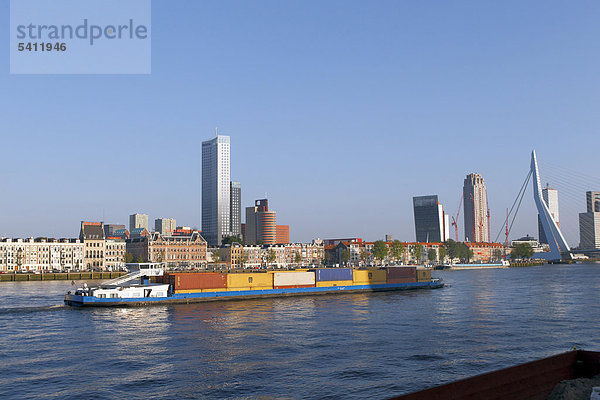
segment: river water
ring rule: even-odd
[[[444,289],[415,291],[251,300],[135,308],[75,309],[62,306],[62,295],[72,288],[69,281],[0,283],[0,398],[88,399],[139,398],[171,399],[175,398],[306,399],[367,398],[382,399],[569,350],[575,345],[590,350],[600,350],[600,263],[487,270],[434,271],[434,276],[442,277],[447,284]]]

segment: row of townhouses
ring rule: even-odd
[[[145,229],[126,235],[120,235],[114,231],[115,236],[107,236],[103,222],[89,222],[81,221],[79,239],[52,239],[44,238],[14,239],[0,238],[0,272],[100,270],[114,270],[124,265],[129,255],[131,261],[156,262],[164,262],[168,267],[205,268],[209,262],[220,262],[231,268],[245,267],[250,268],[265,266],[275,267],[320,265],[324,259],[324,247],[322,241],[316,240],[308,244],[303,243],[243,246],[237,243],[208,251],[206,241],[200,232],[189,229],[180,231],[175,235],[163,235],[158,232],[149,232]],[[212,256],[219,252],[218,260]]]
[[[459,260],[451,260],[446,256],[440,258],[440,248],[444,247],[444,243],[438,242],[434,243],[428,242],[424,243],[418,242],[401,242],[403,250],[399,256],[395,256],[391,250],[394,243],[390,241],[384,242],[388,250],[387,254],[383,260],[376,260],[374,253],[374,246],[375,242],[365,242],[358,238],[326,245],[325,250],[327,264],[335,264],[357,266],[368,266],[378,264],[389,264],[398,263],[407,265],[412,264],[439,263]],[[504,250],[502,244],[498,243],[464,243],[472,253],[471,262],[489,262],[501,258]],[[434,250],[434,257],[430,258],[430,249]],[[414,250],[418,247],[421,248],[420,255]]]
[[[223,246],[219,248],[210,248],[208,254],[209,260],[213,262],[224,262],[228,267],[237,268],[256,268],[265,267],[280,268],[293,266],[298,267],[318,266],[323,264],[325,257],[324,246],[322,240],[317,239],[309,243],[297,243],[266,245],[261,246],[257,245],[242,245],[238,243]]]

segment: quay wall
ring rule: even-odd
[[[111,279],[127,274],[123,272],[65,272],[63,273],[51,273],[29,274],[0,274],[0,282],[31,281],[69,280],[74,280]]]

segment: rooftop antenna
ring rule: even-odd
[[[218,137],[218,127],[215,127],[215,137]]]

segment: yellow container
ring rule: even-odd
[[[224,291],[228,290],[225,288],[214,288],[212,289],[202,289],[202,292],[218,292]]]
[[[324,281],[316,282],[316,287],[327,287],[346,286],[351,286],[353,285],[353,281],[349,280],[344,280],[340,281]]]
[[[417,277],[416,275],[417,282],[426,282],[431,281],[431,270],[429,269],[417,269]]]
[[[203,291],[200,289],[187,289],[185,290],[176,290],[173,292],[177,294],[182,293],[199,293]]]
[[[231,273],[227,275],[227,289],[241,290],[264,289],[273,289],[273,274],[265,273]]]
[[[354,284],[366,285],[371,284],[386,284],[386,271],[377,269],[375,270],[353,270],[353,280]]]

